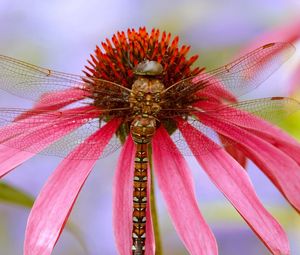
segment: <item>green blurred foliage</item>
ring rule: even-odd
[[[300,141],[300,111],[296,113],[295,113],[290,116],[280,124],[280,127],[287,131],[289,133],[293,136]]]
[[[6,183],[2,181],[1,183],[0,181],[0,202],[3,202],[12,204],[20,206],[23,206],[27,208],[31,208],[32,207],[34,202],[34,198],[28,194],[12,185]]]

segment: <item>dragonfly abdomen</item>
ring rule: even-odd
[[[145,251],[146,229],[146,219],[147,197],[147,169],[148,165],[147,150],[147,143],[142,143],[140,144],[136,144],[136,154],[134,168],[134,176],[133,199],[133,229],[132,233],[133,243],[132,249],[133,251],[133,255],[143,255]]]
[[[148,145],[151,141],[156,129],[156,121],[154,117],[150,116],[145,117],[137,115],[131,124],[131,134],[136,146],[136,150],[134,166],[133,195],[133,221],[132,240],[133,238],[132,253],[134,255],[145,255],[146,228],[147,199],[147,179],[148,157]]]

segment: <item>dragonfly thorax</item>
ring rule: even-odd
[[[159,79],[150,79],[142,77],[139,77],[132,86],[132,91],[129,98],[130,107],[135,115],[144,115],[156,116],[159,111],[160,111],[161,107],[161,94],[164,89],[164,85],[162,83]]]
[[[134,83],[132,87],[132,91],[129,97],[130,107],[133,113],[134,118],[131,124],[131,133],[133,138],[136,143],[149,143],[153,136],[156,129],[156,117],[161,108],[161,96],[164,86],[159,79],[141,77],[141,75]]]

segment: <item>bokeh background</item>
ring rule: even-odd
[[[96,45],[117,31],[145,26],[149,29],[156,27],[180,36],[182,44],[192,45],[192,52],[200,55],[197,65],[212,68],[225,64],[265,33],[277,27],[297,21],[300,11],[300,0],[253,0],[249,1],[237,0],[212,0],[162,1],[156,0],[148,1],[126,0],[54,0],[50,1],[18,0],[0,0],[0,53],[38,65],[61,71],[79,74]],[[73,231],[65,230],[58,242],[53,255],[81,255],[116,254],[112,229],[112,182],[118,151],[109,157],[100,160],[83,188],[71,215]],[[193,158],[189,156],[188,160],[194,174],[199,205],[206,219],[214,231],[219,245],[220,255],[265,255],[270,254],[249,228],[196,164]],[[288,234],[293,255],[300,254],[300,218],[284,200],[279,193],[250,161],[248,170],[258,194],[265,205],[284,227]],[[21,255],[27,218],[29,214],[29,208],[0,202],[0,255]],[[38,155],[21,166],[4,178],[6,182],[15,186],[35,197],[48,177],[62,159]],[[286,95],[290,92],[288,84],[289,77],[299,57],[300,46],[298,43],[298,53],[257,90],[246,96],[249,98],[282,95]],[[178,238],[167,213],[165,206],[157,190],[159,215],[164,254],[169,255],[181,255],[188,254]],[[29,107],[32,103],[0,92],[0,107]],[[295,128],[288,127],[296,133]]]

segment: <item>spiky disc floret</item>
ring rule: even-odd
[[[159,29],[153,29],[149,35],[145,27],[141,27],[137,32],[133,29],[127,29],[127,35],[124,31],[115,33],[111,40],[106,39],[106,42],[101,43],[103,50],[102,50],[97,46],[94,55],[91,55],[91,60],[88,61],[91,66],[86,66],[85,74],[90,77],[100,78],[114,82],[130,88],[134,81],[133,67],[144,60],[153,60],[162,64],[164,71],[162,78],[162,81],[167,88],[176,82],[188,77],[198,74],[202,70],[198,68],[192,69],[191,66],[199,56],[195,55],[188,59],[187,60],[186,56],[191,46],[183,45],[180,49],[178,46],[179,38],[177,35],[171,42],[171,34],[164,32],[160,33]]]

